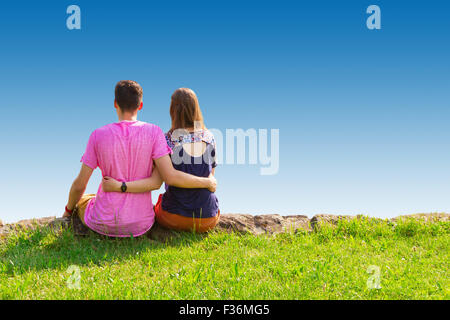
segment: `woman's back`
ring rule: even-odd
[[[184,132],[176,136],[169,131],[166,135],[166,139],[168,144],[173,150],[171,157],[174,168],[183,172],[202,177],[208,177],[216,166],[215,157],[215,143],[213,135],[206,129],[193,132]],[[206,189],[188,189],[171,186],[166,186],[166,191],[163,196],[162,201],[162,208],[166,211],[188,217],[201,218],[213,217],[217,215],[219,207],[217,198],[215,194]]]

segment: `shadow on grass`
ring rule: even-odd
[[[135,238],[111,238],[90,232],[87,236],[75,236],[71,229],[55,231],[49,228],[40,228],[35,230],[22,232],[18,231],[11,235],[4,243],[0,244],[0,274],[11,276],[23,274],[32,270],[65,269],[72,265],[100,265],[130,259],[141,253],[149,250],[153,251],[164,249],[168,247],[187,247],[204,239],[208,235],[185,232],[176,232],[170,231],[170,237],[156,241],[151,239],[146,235]]]

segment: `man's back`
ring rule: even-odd
[[[93,169],[100,167],[103,176],[109,176],[121,181],[132,181],[150,177],[152,170],[153,160],[161,157],[172,152],[168,147],[161,129],[153,124],[137,121],[120,121],[120,122],[107,125],[96,130],[91,134],[86,151],[82,158],[82,162]],[[104,193],[100,185],[96,198],[87,205],[84,218],[87,226],[99,233],[111,236],[125,237],[141,235],[150,229],[154,221],[154,213],[150,192],[144,193]]]

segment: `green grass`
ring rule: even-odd
[[[126,239],[105,239],[94,235],[83,238],[74,237],[70,231],[53,232],[45,229],[12,235],[7,241],[0,244],[0,299],[449,299],[449,240],[450,226],[448,222],[425,223],[412,220],[399,221],[396,225],[385,221],[363,219],[359,221],[342,222],[336,227],[325,226],[312,233],[290,233],[273,236],[258,236],[215,233],[205,236],[187,233],[167,243],[159,243],[146,238]],[[80,289],[70,289],[66,283],[70,275],[66,269],[75,264],[80,270]],[[381,289],[369,289],[366,282],[371,275],[367,271],[370,266],[379,266]]]

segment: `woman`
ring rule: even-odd
[[[181,88],[175,91],[171,97],[170,114],[172,122],[171,128],[166,134],[166,142],[172,150],[171,158],[174,168],[183,172],[202,177],[207,177],[215,174],[215,142],[212,133],[206,129],[196,94],[191,89]],[[216,195],[207,189],[187,189],[166,185],[166,192],[161,194],[155,207],[156,221],[167,228],[184,231],[205,232],[213,228],[219,220],[220,212]],[[161,186],[162,180],[156,168],[150,178],[130,182],[126,182],[127,188],[126,192],[137,193],[146,192],[157,189]],[[109,177],[104,177],[102,187],[105,192],[120,192],[123,183]]]

